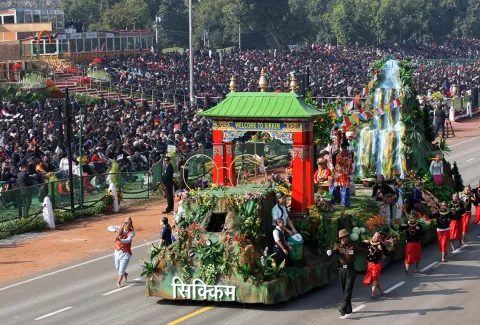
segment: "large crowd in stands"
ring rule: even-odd
[[[437,61],[430,62],[418,61],[415,76],[419,93],[425,93],[438,90],[450,95],[455,95],[479,84],[479,40],[458,39],[447,42],[441,46],[428,46],[411,43],[370,46],[342,46],[338,47],[316,44],[300,49],[230,51],[195,50],[195,93],[222,98],[227,95],[230,76],[237,75],[237,91],[257,91],[261,68],[266,69],[269,91],[288,91],[290,74],[310,73],[310,89],[315,97],[334,97],[355,96],[366,83],[370,71],[369,64],[387,54],[402,58],[410,55],[415,59],[466,59],[457,64],[443,64]],[[199,108],[189,104],[188,54],[172,53],[159,55],[154,47],[150,54],[122,55],[113,59],[102,58],[103,65],[123,87],[134,87],[135,91],[154,92],[161,99],[160,93],[173,92],[184,94],[187,100],[173,106],[163,106],[161,102],[145,103],[140,111],[133,100],[126,101],[120,97],[113,101],[102,100],[100,104],[90,107],[83,107],[73,98],[74,115],[86,115],[82,135],[82,157],[80,157],[79,122],[74,125],[74,139],[72,143],[77,174],[79,164],[83,165],[83,172],[94,174],[106,172],[113,160],[118,161],[125,172],[147,169],[167,151],[168,144],[185,153],[212,148],[211,121],[197,116]],[[0,103],[0,179],[3,183],[3,190],[15,187],[18,172],[22,166],[28,167],[28,173],[35,176],[40,183],[45,181],[47,173],[54,172],[60,177],[64,177],[68,169],[66,147],[59,145],[54,129],[51,102],[47,100],[29,105],[14,101]]]
[[[437,90],[451,97],[450,85],[455,85],[457,94],[480,84],[478,79],[480,52],[480,41],[476,39],[452,39],[440,46],[429,45],[407,42],[403,44],[382,44],[374,46],[361,46],[357,45],[336,47],[317,43],[301,49],[295,47],[278,50],[214,51],[206,49],[194,51],[194,93],[198,96],[204,96],[224,98],[228,92],[229,80],[233,74],[237,76],[238,91],[257,91],[260,72],[263,67],[268,79],[270,91],[288,91],[290,74],[301,75],[309,73],[309,89],[314,97],[325,98],[353,97],[359,93],[366,83],[370,72],[370,63],[388,54],[400,58],[413,57],[417,69],[415,73],[417,90],[422,96]],[[122,87],[138,93],[151,94],[158,98],[164,98],[166,94],[175,94],[188,100],[189,94],[189,56],[187,52],[161,54],[153,47],[151,53],[126,56],[110,59],[104,58],[103,63],[112,75],[112,79]]]

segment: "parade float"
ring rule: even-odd
[[[364,90],[368,100],[360,110],[330,108],[330,112],[319,112],[295,94],[296,83],[292,75],[290,93],[265,93],[266,80],[262,70],[259,93],[237,93],[234,76],[230,86],[232,92],[218,105],[200,114],[213,120],[213,157],[203,157],[211,160],[213,185],[207,188],[189,190],[181,200],[186,215],[176,226],[176,240],[170,247],[150,247],[150,261],[144,261],[143,267],[147,285],[147,295],[174,300],[227,301],[270,304],[282,302],[326,284],[336,277],[336,258],[326,256],[325,251],[335,243],[339,229],[348,229],[352,243],[369,238],[377,231],[381,231],[384,241],[393,237],[396,241],[392,255],[383,264],[405,257],[405,233],[400,232],[397,224],[389,228],[378,213],[378,205],[371,197],[375,173],[384,174],[388,180],[403,178],[406,203],[416,182],[423,180],[426,188],[424,195],[427,205],[415,216],[427,230],[422,242],[427,243],[436,238],[435,221],[429,219],[430,213],[438,208],[440,201],[447,199],[453,191],[451,187],[459,176],[452,178],[449,164],[444,160],[445,186],[436,188],[428,171],[430,157],[449,151],[445,143],[432,143],[411,82],[409,61],[384,60],[375,63],[371,81]],[[351,197],[351,207],[332,205],[335,198],[327,191],[314,192],[313,176],[315,160],[314,143],[321,143],[316,135],[329,133],[335,119],[345,129],[355,133],[356,195]],[[235,142],[251,132],[262,132],[291,146],[292,168],[292,180],[291,184],[282,177],[274,175],[250,184],[243,181],[242,162],[246,160],[264,170],[265,166],[253,155],[236,156]],[[283,191],[291,196],[291,217],[304,242],[293,242],[294,250],[285,263],[277,264],[273,258],[272,212],[276,191]],[[366,268],[366,257],[359,255],[355,263],[356,269],[363,272]],[[404,209],[401,217],[405,221],[409,212]]]
[[[325,237],[329,227],[328,221],[318,215],[310,224],[312,236],[308,241],[294,243],[295,248],[287,262],[276,264],[272,252],[273,243],[271,211],[275,203],[276,182],[265,175],[259,183],[251,184],[243,181],[242,164],[236,164],[246,160],[257,164],[260,170],[266,167],[253,155],[235,156],[235,141],[249,133],[266,132],[273,138],[291,146],[293,161],[293,183],[290,190],[292,216],[302,220],[308,218],[310,207],[315,205],[312,176],[315,160],[314,156],[312,123],[324,114],[308,105],[295,93],[296,83],[292,76],[291,93],[265,93],[266,79],[262,71],[260,83],[261,93],[237,93],[234,78],[230,85],[232,91],[222,103],[200,114],[213,120],[213,154],[212,163],[212,186],[206,189],[188,190],[181,203],[185,210],[185,218],[178,224],[176,241],[167,248],[152,247],[150,251],[150,261],[144,261],[144,274],[147,279],[147,295],[177,300],[233,301],[238,302],[272,304],[291,299],[316,287],[325,285],[336,276],[332,261],[323,252],[326,248]]]

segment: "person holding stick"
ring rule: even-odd
[[[343,293],[343,300],[339,310],[341,316],[352,313],[352,306],[351,302],[356,274],[354,263],[357,250],[356,246],[350,242],[348,233],[346,229],[343,229],[339,231],[337,242],[332,249],[327,250],[327,255],[331,256],[334,251],[338,254],[339,270],[339,276]]]
[[[131,255],[132,255],[131,248],[133,238],[135,235],[132,219],[130,217],[126,217],[122,225],[118,230],[118,234],[115,238],[115,250],[114,254],[115,262],[115,266],[119,273],[117,281],[117,287],[120,288],[122,280],[127,281],[128,274],[126,271]]]

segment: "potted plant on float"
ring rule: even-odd
[[[375,168],[372,166],[362,166],[362,169],[364,178],[362,179],[362,183],[364,187],[372,187],[375,182]]]
[[[107,189],[105,196],[105,207],[107,212],[112,212],[113,210],[114,197],[112,193]]]

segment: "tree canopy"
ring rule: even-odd
[[[208,31],[208,39],[212,47],[227,47],[237,45],[240,27],[243,48],[261,48],[305,42],[320,41],[344,44],[349,43],[371,43],[417,39],[440,42],[447,36],[480,37],[480,0],[281,0],[193,0],[194,40],[196,46],[203,45],[204,30]],[[158,23],[159,37],[162,45],[188,46],[188,0],[45,0],[48,7],[62,5],[66,12],[67,18],[83,20],[90,29],[116,29],[153,27],[157,14],[162,20]],[[2,6],[34,7],[43,2],[39,0],[6,0]]]

